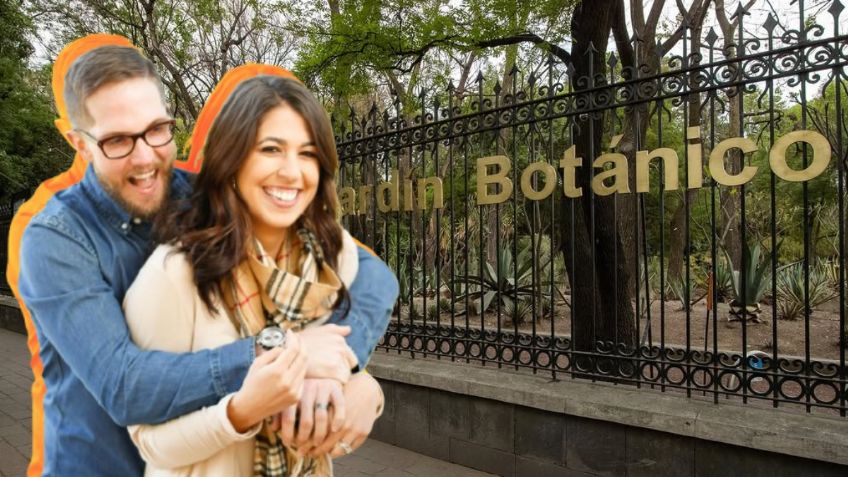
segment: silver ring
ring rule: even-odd
[[[345,455],[351,454],[353,451],[353,449],[350,444],[347,443],[342,441],[340,441],[335,445],[342,449]]]
[[[319,410],[327,410],[329,406],[327,403],[315,403],[314,408],[316,411]]]

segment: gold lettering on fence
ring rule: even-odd
[[[523,195],[530,200],[541,200],[546,198],[555,190],[557,181],[557,173],[555,168],[548,163],[539,161],[529,164],[522,173],[521,178],[521,190]],[[534,190],[532,182],[533,174],[540,171],[542,177],[541,180],[543,186],[541,190]]]
[[[377,206],[379,211],[385,213],[391,211],[399,211],[399,198],[400,194],[399,189],[399,175],[397,169],[392,169],[390,181],[379,184],[376,190],[376,196]],[[385,196],[386,192],[388,192],[389,198],[387,202]]]
[[[606,196],[611,195],[616,192],[621,193],[630,193],[628,181],[628,162],[627,157],[619,153],[607,153],[597,157],[593,163],[593,167],[603,169],[593,177],[592,188],[595,193],[600,196]],[[609,186],[605,181],[611,177],[614,182]],[[606,163],[614,165],[611,169],[604,169]]]
[[[388,180],[375,185],[369,184],[355,188],[347,186],[339,189],[339,199],[342,214],[368,214],[372,194],[377,209],[383,213],[426,209],[431,206],[436,209],[444,208],[443,179],[435,176],[415,179],[401,179],[399,171],[392,169]],[[808,181],[822,174],[830,163],[832,152],[828,140],[817,131],[804,130],[791,132],[777,139],[768,154],[770,169],[781,179],[792,182]],[[744,165],[744,156],[757,151],[757,145],[749,138],[733,137],[724,140],[715,145],[709,156],[708,171],[715,181],[724,186],[735,187],[749,182],[757,172],[758,166]],[[509,199],[515,190],[510,174],[513,164],[506,155],[478,157],[476,175],[477,205],[488,205],[501,203]],[[591,166],[598,170],[591,183],[592,190],[599,196],[630,193],[628,157],[620,153],[606,153],[596,157]],[[663,147],[658,149],[637,151],[635,157],[635,193],[645,193],[650,191],[650,164],[653,159],[661,159],[664,172],[664,191],[676,190],[680,187],[678,154],[673,148]],[[520,191],[526,199],[536,201],[547,199],[555,191],[560,178],[558,169],[543,160],[527,164],[520,176]],[[686,156],[687,188],[692,189],[703,187],[704,170],[699,126],[693,126],[686,129]],[[583,167],[583,157],[576,157],[576,148],[572,145],[565,150],[558,165],[561,170],[562,191],[566,198],[580,198],[584,193],[577,180],[578,168]],[[792,169],[787,162],[786,153],[795,143],[807,143],[812,149],[810,163],[801,170]],[[726,168],[726,156],[733,149],[740,149],[743,159],[743,168],[738,174],[729,174]],[[611,140],[611,148],[615,148],[622,136],[618,135]],[[432,192],[432,202],[428,201],[428,192]]]
[[[742,161],[744,165],[744,154],[755,152],[757,149],[756,144],[748,138],[737,137],[727,139],[716,145],[710,155],[709,161],[710,175],[720,184],[728,186],[736,186],[744,184],[751,180],[757,171],[757,166],[744,166],[741,172],[735,175],[729,174],[725,167],[725,159],[726,153],[732,149],[740,149],[743,153],[743,157]]]
[[[510,171],[512,167],[508,157],[504,156],[490,156],[477,159],[477,205],[497,204],[506,201],[513,191],[513,184],[507,175]],[[500,190],[496,193],[490,194],[489,189],[490,184],[499,186]],[[489,173],[489,166],[494,166],[497,171],[493,173]]]
[[[808,181],[825,171],[831,159],[831,150],[828,140],[818,132],[806,130],[792,132],[778,139],[773,146],[769,155],[770,166],[775,175],[787,181],[796,182]],[[813,154],[812,161],[805,169],[798,171],[791,169],[788,165],[785,157],[786,151],[790,145],[797,142],[805,142],[813,146]]]
[[[700,137],[700,126],[687,127],[687,169],[688,181],[687,186],[689,189],[700,188],[703,186],[703,168],[702,147]]]
[[[575,146],[571,145],[563,154],[563,158],[560,162],[560,166],[563,170],[563,180],[564,195],[568,198],[576,198],[582,196],[582,188],[576,186],[576,167],[582,167],[582,157],[575,157]]]
[[[678,165],[679,159],[675,150],[668,148],[660,148],[649,151],[637,151],[636,158],[636,193],[647,192],[650,190],[649,181],[649,164],[651,159],[658,158],[662,159],[664,168],[665,190],[678,190]]]
[[[443,197],[443,189],[442,180],[437,177],[428,177],[430,178],[418,179],[417,183],[418,193],[418,208],[421,210],[427,210],[426,189],[428,185],[432,186],[433,194],[433,207],[438,209],[443,208],[444,204]]]

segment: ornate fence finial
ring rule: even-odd
[[[763,26],[770,36],[773,34],[774,28],[778,25],[777,21],[771,13],[769,13],[763,25]]]
[[[750,15],[747,10],[743,5],[741,1],[737,4],[737,8],[733,15],[731,16],[731,20],[738,18],[740,18],[744,15]]]
[[[835,21],[838,21],[840,14],[844,9],[844,5],[842,4],[841,0],[833,0],[830,6],[827,11],[832,15]]]
[[[615,53],[611,53],[608,59],[607,63],[610,69],[610,70],[614,70],[616,67],[618,63],[618,59]]]
[[[715,31],[714,27],[710,27],[708,34],[705,36],[705,40],[711,49],[713,48],[718,38],[718,36]]]

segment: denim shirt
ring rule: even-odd
[[[216,349],[183,354],[139,350],[131,341],[121,307],[125,293],[152,250],[150,224],[133,218],[105,192],[90,165],[80,183],[56,194],[28,225],[21,244],[20,293],[36,325],[46,391],[44,403],[44,475],[130,476],[143,474],[144,465],[125,428],[129,424],[160,423],[212,404],[238,390],[254,358],[254,339],[246,338]],[[396,278],[382,261],[360,248],[358,274],[350,289],[351,309],[343,321],[338,310],[330,322],[353,326],[348,341],[363,367],[386,327],[398,291]],[[171,185],[172,195],[185,197],[192,187],[188,175],[175,169]]]

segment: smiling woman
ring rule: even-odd
[[[257,143],[246,159],[236,178],[237,191],[248,208],[254,233],[268,253],[279,257],[287,229],[295,224],[316,195],[320,174],[320,167],[315,144],[312,140],[309,126],[299,113],[286,104],[281,104],[265,114],[260,124]]]
[[[336,220],[337,200],[335,192],[336,151],[328,117],[311,93],[297,81],[279,76],[263,75],[241,81],[224,103],[208,131],[203,151],[203,165],[190,198],[165,210],[154,225],[160,245],[142,269],[125,302],[126,317],[134,340],[142,347],[173,351],[189,351],[216,346],[243,336],[282,336],[281,329],[291,331],[285,340],[261,339],[262,343],[286,342],[280,358],[259,357],[238,392],[221,400],[218,405],[163,424],[131,427],[130,432],[148,466],[148,475],[255,475],[273,475],[325,477],[332,476],[331,454],[349,453],[363,441],[383,405],[378,383],[366,373],[350,375],[358,360],[343,338],[351,329],[325,324],[333,310],[347,302],[348,290],[359,270],[358,246]],[[305,364],[294,359],[281,376],[268,376],[267,367],[295,351],[305,357]],[[347,412],[365,424],[366,432],[345,430]],[[149,305],[151,301],[168,303],[168,311],[160,312]],[[279,435],[266,418],[282,427]],[[283,389],[270,392],[272,383]]]

